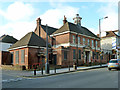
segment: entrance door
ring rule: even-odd
[[[11,53],[11,64],[13,64],[13,53]]]
[[[90,62],[89,61],[89,51],[86,51],[86,63]]]
[[[57,55],[55,53],[53,56],[54,61],[53,59],[54,65],[58,64],[57,63]]]

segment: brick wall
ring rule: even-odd
[[[57,45],[67,43],[69,43],[69,33],[65,34],[59,35],[52,37],[56,40],[55,44]]]
[[[0,53],[2,58],[1,57],[1,61],[2,65],[11,65],[11,56],[10,52],[4,51],[3,51]]]
[[[18,65],[22,65],[20,66],[24,65],[27,66],[28,64],[28,48],[23,48],[19,49],[9,51],[12,53],[13,53],[13,65]],[[21,50],[25,50],[25,57],[24,55],[25,59],[24,57],[24,63],[21,63]],[[19,61],[18,62],[20,63],[17,64],[16,61],[16,51],[20,52],[19,53]]]

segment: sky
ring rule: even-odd
[[[81,18],[82,16],[81,25],[87,28],[95,34],[98,34],[99,32],[99,20],[100,18],[101,20],[101,24],[102,36],[106,35],[105,34],[105,31],[116,30],[118,30],[118,1],[116,0],[112,1],[114,0],[96,0],[98,1],[92,0],[77,0],[71,1],[73,0],[62,0],[58,1],[54,0],[30,0],[32,1],[26,0],[18,0],[20,1],[14,0],[0,0],[0,36],[3,36],[1,35],[6,34],[14,37],[18,39],[19,40],[29,32],[34,31],[36,27],[36,20],[39,16],[40,17],[42,21],[40,22],[44,25],[48,24],[48,26],[59,28],[63,25],[63,21],[64,15],[67,17],[67,21],[70,22],[74,23],[73,19],[77,13],[78,14],[79,14]],[[109,17],[105,19],[101,19],[102,18],[106,17],[104,16],[108,16]]]

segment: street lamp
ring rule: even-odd
[[[49,67],[48,54],[48,27],[46,23],[46,59],[45,70],[46,74],[49,74]]]
[[[100,53],[101,51],[101,20],[108,18],[108,16],[104,17],[99,19],[99,31],[100,43]],[[100,66],[101,64],[101,56],[100,58]]]

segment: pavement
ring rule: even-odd
[[[59,74],[72,72],[84,70],[94,69],[99,68],[107,67],[107,64],[102,64],[102,65],[88,66],[89,67],[84,66],[80,66],[76,68],[78,69],[76,70],[72,67],[71,67],[69,72],[69,68],[56,69],[56,73],[55,74],[55,70],[51,70],[50,69],[49,74],[46,74],[44,69],[43,71],[43,75],[41,71],[36,71],[36,75],[34,75],[34,71],[32,71],[29,73],[24,74],[23,77],[40,77],[54,75]]]
[[[43,74],[42,75],[41,71],[36,71],[36,75],[34,75],[34,71],[22,71],[8,70],[2,70],[2,83],[16,82],[19,81],[26,79],[30,79],[40,77],[44,77],[54,75],[67,73],[79,71],[83,71],[93,69],[107,67],[107,64],[103,64],[102,66],[98,65],[86,67],[87,66],[83,66],[77,67],[77,70],[76,70],[72,67],[71,67],[69,72],[69,68],[56,69],[56,74],[54,70],[50,70],[50,73],[48,74],[45,73],[45,70],[43,70]]]
[[[17,88],[24,89],[29,88],[27,89],[31,88],[36,90],[37,88],[42,90],[43,88],[47,89],[52,88],[70,88],[74,89],[79,88],[81,89],[82,87],[83,89],[86,88],[88,90],[88,88],[90,88],[94,90],[94,88],[97,88],[99,90],[99,87],[102,90],[106,89],[107,87],[107,90],[111,90],[110,88],[112,88],[112,90],[113,90],[117,90],[113,88],[118,88],[119,86],[119,71],[117,70],[113,70],[109,71],[106,66],[106,68],[99,68],[87,70],[79,71],[72,72],[63,74],[47,76],[45,77],[30,78],[24,78],[21,80],[17,81],[13,81],[6,83],[2,83],[2,87],[6,89],[7,88]]]

